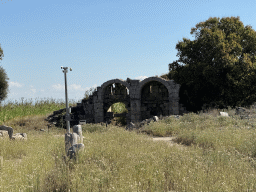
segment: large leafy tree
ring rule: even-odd
[[[8,78],[6,73],[4,69],[0,66],[0,102],[7,98],[8,90],[8,81],[6,81],[10,79]],[[3,56],[3,51],[0,45],[0,60],[2,60],[2,58],[4,55]]]
[[[256,101],[256,31],[250,26],[244,26],[239,17],[226,17],[221,19],[215,17],[199,23],[195,27],[191,29],[191,33],[195,38],[193,41],[185,38],[177,43],[176,47],[179,59],[169,64],[169,78],[171,78],[181,85],[180,95],[182,103],[190,110],[196,111],[201,109],[203,105],[210,106],[217,106],[221,108],[228,106],[240,106],[249,105]]]
[[[3,56],[3,51],[0,45],[0,60],[2,60],[2,58],[4,55]]]

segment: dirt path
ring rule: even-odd
[[[165,142],[170,146],[176,146],[180,148],[181,149],[182,149],[186,146],[176,143],[175,141],[176,137],[153,137],[153,141],[156,142]]]

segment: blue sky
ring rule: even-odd
[[[129,77],[134,80],[162,74],[168,72],[168,64],[177,59],[175,46],[183,37],[193,39],[189,31],[198,23],[206,20],[210,17],[222,17],[239,16],[244,25],[250,25],[256,30],[256,0],[154,0],[131,0],[127,1],[107,0],[75,0],[71,1],[63,0],[0,0],[0,43],[5,55],[0,64],[5,69],[9,79],[9,94],[5,102],[24,99],[38,99],[51,98],[65,100],[64,77],[61,66],[72,67],[73,71],[67,73],[69,99],[78,101],[82,99],[86,90],[92,87],[100,86],[106,81],[117,78],[125,80]]]

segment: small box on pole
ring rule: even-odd
[[[80,120],[79,123],[81,125],[86,124],[86,120]]]

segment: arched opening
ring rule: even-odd
[[[130,109],[130,102],[129,91],[127,87],[120,83],[114,83],[107,85],[104,89],[103,107],[104,111],[104,121],[108,121],[110,120],[116,124],[123,126],[127,123],[127,114],[129,113]]]
[[[107,111],[106,116],[107,119],[112,121],[113,126],[114,125],[125,126],[127,123],[126,117],[128,112],[128,110],[125,103],[121,102],[117,102],[117,103],[112,104]]]
[[[143,86],[141,90],[141,118],[143,119],[147,119],[152,117],[153,116],[158,116],[162,115],[164,116],[169,115],[169,104],[168,89],[161,83],[157,81],[150,81]]]
[[[112,95],[116,95],[117,98],[119,96],[123,97],[129,95],[129,91],[128,88],[120,83],[113,83],[105,87],[104,93],[104,97],[110,97]]]

